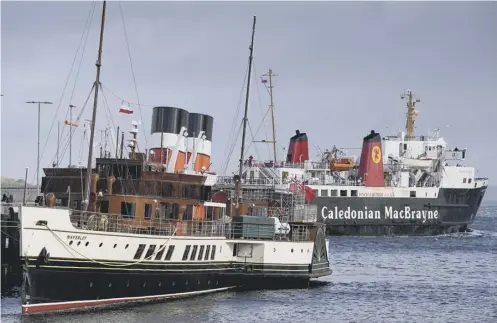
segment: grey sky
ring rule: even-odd
[[[311,156],[316,157],[315,144],[322,149],[333,147],[360,147],[363,136],[373,129],[385,135],[405,127],[405,106],[398,95],[409,87],[422,99],[417,125],[417,134],[426,134],[437,126],[450,145],[469,148],[467,163],[479,169],[477,175],[497,179],[495,141],[497,137],[495,96],[497,88],[497,2],[410,3],[392,2],[323,2],[225,3],[122,2],[140,100],[147,105],[171,105],[214,116],[213,169],[221,173],[233,119],[240,101],[248,60],[252,15],[257,15],[255,43],[255,77],[252,84],[249,118],[253,131],[258,127],[270,100],[258,78],[270,68],[279,75],[275,80],[276,127],[279,146],[286,146],[295,129],[307,132],[311,142]],[[1,2],[1,10],[2,146],[1,175],[19,178],[24,176],[24,167],[30,167],[29,180],[35,182],[37,118],[35,106],[23,103],[32,100],[52,100],[55,105],[42,107],[42,149],[45,142],[91,6],[91,2]],[[105,87],[128,101],[137,102],[118,3],[110,1],[105,33],[102,78]],[[81,108],[94,80],[101,6],[98,2],[72,103]],[[134,117],[119,115],[120,100],[105,92],[116,125],[129,131],[131,120],[139,120],[138,110]],[[56,126],[54,126],[49,144],[43,153],[42,166],[49,166],[56,152]],[[74,71],[56,119],[63,122],[74,82]],[[81,128],[74,137],[73,163],[80,158]],[[103,128],[109,123],[105,107],[101,105],[96,128]],[[141,128],[149,134],[151,107],[143,107],[144,123]],[[258,144],[259,158],[270,158],[268,147]],[[231,164],[233,171],[239,154],[239,139]],[[88,105],[83,118],[89,119],[91,111]],[[265,135],[262,129],[256,140],[264,139]],[[67,165],[68,153],[61,164]],[[86,149],[82,159],[86,165]]]

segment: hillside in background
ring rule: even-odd
[[[22,179],[15,179],[7,177],[1,176],[1,181],[0,186],[3,188],[23,188],[24,186],[24,180]],[[29,184],[28,184],[27,188],[34,188],[37,186]]]

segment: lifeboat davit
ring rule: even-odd
[[[330,164],[330,170],[335,171],[346,171],[351,169],[355,167],[355,163],[353,158],[334,158]]]

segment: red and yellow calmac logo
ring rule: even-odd
[[[378,164],[381,160],[382,156],[381,150],[379,146],[374,146],[372,150],[372,156],[371,154],[372,160],[375,164]]]

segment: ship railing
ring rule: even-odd
[[[119,214],[100,213],[87,211],[73,211],[70,217],[74,227],[82,230],[106,232],[135,234],[165,236],[217,237],[225,237],[231,239],[256,240],[272,240],[305,241],[309,240],[310,235],[308,226],[304,224],[290,225],[283,226],[252,221],[238,222],[226,221],[198,220],[146,219],[141,220],[126,218]]]
[[[173,235],[179,236],[212,237],[218,237],[225,236],[225,224],[220,220],[216,221],[204,220],[178,220],[158,218],[142,219],[137,219],[116,214],[77,211],[73,211],[70,217],[74,227],[85,230],[122,233],[168,236]]]

